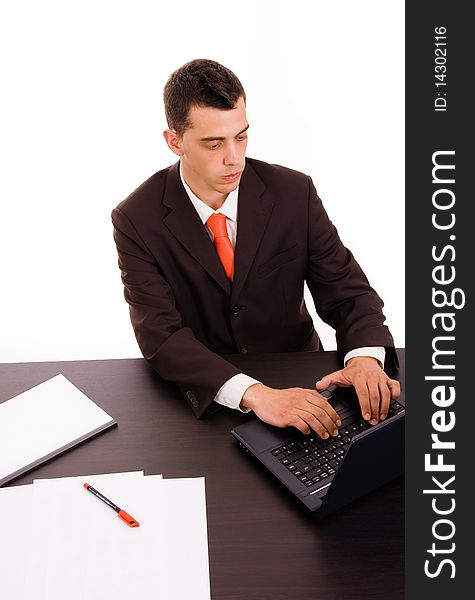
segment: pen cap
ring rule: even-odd
[[[140,525],[138,522],[125,511],[121,509],[118,515],[125,523],[131,527],[139,527]]]

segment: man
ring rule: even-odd
[[[374,424],[386,417],[390,400],[399,397],[399,383],[386,375],[382,366],[397,361],[392,336],[384,324],[383,304],[349,251],[344,247],[326,214],[310,178],[302,173],[245,157],[249,124],[246,117],[246,95],[240,82],[230,70],[213,61],[201,59],[187,63],[172,74],[163,90],[168,129],[163,133],[167,144],[180,161],[150,177],[111,213],[126,299],[139,347],[147,361],[164,378],[177,384],[198,418],[216,403],[243,411],[252,410],[262,420],[277,427],[294,426],[305,434],[313,430],[324,439],[336,434],[340,422],[336,412],[319,392],[332,384],[355,387],[364,418]],[[244,374],[220,355],[320,350],[319,339],[303,300],[305,280],[321,318],[335,329],[338,348],[346,366],[316,382],[316,389],[272,389]]]

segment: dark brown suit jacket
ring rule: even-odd
[[[363,346],[385,346],[388,350],[387,361],[395,361],[392,335],[384,324],[383,304],[349,251],[343,246],[318,197],[310,177],[290,169],[247,158],[239,189],[237,238],[235,252],[235,272],[233,285],[227,278],[213,245],[180,180],[178,163],[153,175],[113,210],[112,217],[120,267],[132,323],[139,346],[145,358],[162,377],[177,384],[198,418],[206,411],[222,384],[241,371],[219,355],[242,353],[259,353],[319,350],[319,339],[303,300],[304,284],[306,280],[319,316],[335,329],[338,349],[342,357],[352,349]]]

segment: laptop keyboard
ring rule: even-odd
[[[308,436],[301,434],[272,450],[271,454],[275,457],[296,477],[306,486],[309,487],[334,474],[338,468],[351,441],[354,436],[372,427],[366,420],[356,418],[353,422],[348,422],[345,418],[337,436],[324,440],[315,434]],[[405,410],[404,406],[395,400],[389,407],[387,419]]]

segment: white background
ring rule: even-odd
[[[0,362],[140,357],[124,300],[110,218],[111,209],[154,172],[176,162],[161,136],[165,126],[161,92],[169,74],[192,58],[211,58],[231,68],[245,85],[250,126],[248,156],[282,164],[310,174],[342,239],[351,250],[385,303],[385,314],[397,346],[404,347],[404,3],[361,0],[295,2],[267,0],[226,3],[211,0],[168,2],[140,0],[19,1],[0,4],[0,94]],[[326,349],[335,349],[333,330],[316,322]]]

